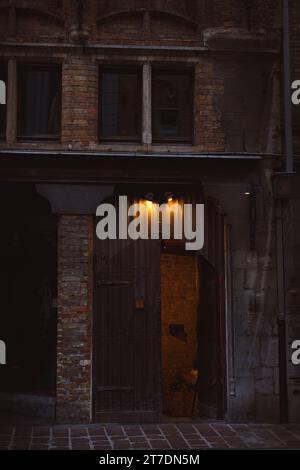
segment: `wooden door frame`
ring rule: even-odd
[[[201,254],[212,267],[216,270],[219,289],[219,304],[218,327],[219,348],[218,353],[219,360],[218,365],[219,372],[218,377],[220,384],[218,395],[218,419],[222,419],[226,413],[227,405],[227,392],[226,373],[227,369],[226,356],[226,336],[225,299],[225,285],[224,262],[225,251],[224,240],[223,226],[220,222],[217,233],[219,247],[222,258],[219,269],[214,266],[207,257]],[[96,255],[94,246],[93,259],[93,300],[92,337],[92,406],[92,418],[93,422],[98,422],[96,418],[96,328],[97,286],[97,282],[95,266],[96,264]],[[157,342],[158,351],[157,356],[159,359],[156,364],[157,378],[160,384],[162,379],[162,369],[161,365],[162,359],[162,349],[161,344],[162,340],[161,315],[161,289],[159,295],[159,318],[156,319],[159,321],[159,338]],[[191,253],[183,250],[182,247],[171,247],[170,253],[176,253],[184,255],[197,255],[195,252]],[[159,422],[162,418],[162,394],[160,390],[160,403],[157,412]],[[94,225],[97,219],[94,216]],[[161,280],[160,282],[160,290],[161,288]]]

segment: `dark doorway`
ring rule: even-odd
[[[94,348],[94,420],[101,422],[134,422],[157,421],[160,416],[160,271],[160,242],[156,240],[109,240],[101,241],[97,239],[95,243],[95,287]]]
[[[51,213],[51,209],[47,200],[37,194],[33,184],[2,184],[0,191],[1,226],[0,237],[0,275],[1,297],[1,335],[6,344],[7,350],[7,364],[0,368],[1,380],[1,392],[5,394],[7,406],[10,407],[9,394],[17,394],[54,397],[56,384],[56,334],[57,260],[56,219]],[[34,409],[36,405],[29,400],[25,400],[27,404],[24,409],[28,407]]]
[[[208,208],[206,228],[208,232],[206,250],[199,252],[186,252],[184,240],[99,240],[95,236],[94,293],[94,317],[93,408],[94,420],[99,422],[154,421],[163,419],[167,416],[189,418],[205,415],[216,418],[223,418],[224,390],[224,358],[222,354],[225,334],[222,317],[222,295],[219,281],[221,272],[224,247],[222,240],[223,220],[212,203]]]

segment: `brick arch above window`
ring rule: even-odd
[[[158,40],[160,41],[167,39],[197,41],[198,23],[193,19],[177,12],[155,9],[152,6],[148,9],[140,8],[109,11],[97,18],[98,39],[118,39],[118,41],[132,38],[144,41],[148,39],[152,41]]]
[[[139,10],[144,11],[150,10],[157,11],[166,12],[188,18],[193,21],[196,15],[197,4],[200,4],[199,0],[180,0],[182,1],[174,0],[100,0],[97,2],[98,6],[98,18],[119,12],[126,11],[135,11]]]
[[[0,36],[1,40],[8,40],[17,38],[23,40],[28,37],[31,40],[40,40],[44,38],[48,40],[52,38],[59,39],[64,38],[64,23],[63,2],[58,0],[45,2],[29,1],[14,1],[0,0]]]
[[[50,0],[41,2],[36,0],[0,0],[0,9],[3,8],[9,9],[10,8],[28,10],[34,11],[44,16],[49,16],[47,17],[55,19],[58,21],[64,22],[63,11],[63,0]]]

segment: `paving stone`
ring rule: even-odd
[[[136,443],[138,444],[132,444],[132,449],[141,450],[146,450],[151,449],[150,445],[148,444]]]
[[[105,428],[108,435],[111,436],[116,436],[120,435],[122,436],[124,435],[124,431],[122,427],[123,426],[117,425],[107,425]]]
[[[86,450],[90,449],[90,445],[88,443],[86,444],[81,443],[79,444],[73,444],[72,442],[72,449],[77,450],[83,450],[88,449]]]
[[[105,430],[103,429],[96,430],[90,429],[92,430],[88,430],[88,432],[89,436],[94,438],[95,437],[102,437],[106,436]]]
[[[11,435],[13,430],[13,428],[11,427],[7,427],[5,426],[1,427],[0,425],[0,436],[7,435]]]
[[[105,445],[110,444],[110,441],[107,439],[99,439],[91,438],[91,442],[95,445]]]
[[[112,448],[112,446],[110,445],[94,445],[94,449],[97,450],[111,450]]]
[[[142,428],[145,434],[150,435],[154,435],[161,434],[161,431],[158,426],[154,425],[143,425]]]
[[[22,428],[16,428],[15,432],[15,436],[23,436],[21,437],[27,436],[31,436],[33,432],[31,427],[26,428],[26,427]]]
[[[127,435],[130,436],[139,436],[143,435],[143,434],[142,430],[140,426],[124,426],[124,430]]]
[[[44,427],[38,426],[40,427],[33,428],[33,436],[35,436],[35,435],[40,437],[43,436],[49,436],[50,434],[50,427]]]
[[[147,442],[145,437],[143,436],[129,436],[130,441],[135,443],[142,442]]]
[[[72,438],[75,437],[88,437],[87,429],[85,428],[81,428],[77,429],[75,428],[71,428],[71,434]]]
[[[131,447],[131,443],[129,441],[125,440],[121,441],[121,440],[113,443],[113,449],[130,449]]]
[[[165,440],[149,440],[149,442],[152,448],[155,449],[170,449],[171,447],[171,445]]]

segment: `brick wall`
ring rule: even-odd
[[[58,304],[57,339],[57,420],[66,420],[89,421],[91,417],[91,335],[92,301],[92,218],[87,216],[69,216],[65,215],[59,217],[58,230]]]
[[[48,148],[111,150],[124,150],[122,143],[110,145],[98,141],[98,66],[103,60],[118,63],[134,59],[123,52],[106,52],[88,47],[102,44],[180,46],[203,46],[203,31],[208,28],[221,26],[246,28],[247,19],[250,14],[253,28],[265,27],[271,32],[278,29],[278,2],[271,0],[267,2],[256,0],[249,14],[244,2],[229,0],[225,2],[218,1],[184,2],[158,0],[151,3],[153,12],[142,14],[142,6],[148,7],[150,2],[98,2],[91,0],[83,2],[82,19],[75,2],[69,0],[40,2],[19,0],[9,8],[0,5],[0,23],[3,41],[42,44],[49,41],[49,48],[29,47],[25,50],[6,45],[5,55],[16,58],[17,62],[25,59],[34,62],[49,60],[62,63],[62,133],[60,142],[46,144]],[[262,93],[272,93],[273,85],[270,77],[273,73],[271,63],[267,71],[263,66],[264,59],[258,68],[257,57],[253,65],[253,56],[242,54],[243,62],[239,62],[238,56],[226,55],[226,66],[220,53],[215,56],[213,51],[208,56],[192,52],[186,56],[176,55],[176,60],[184,66],[191,62],[192,54],[195,67],[195,145],[190,147],[166,145],[160,146],[127,145],[126,150],[180,151],[197,152],[248,151],[278,151],[278,145],[262,146],[262,141],[271,141],[273,129],[280,129],[278,110],[270,110],[268,97],[261,100]],[[140,63],[147,60],[163,62],[174,60],[176,54],[151,56],[146,52],[138,55]],[[9,146],[23,148],[45,148],[45,143],[16,142],[13,138]],[[248,134],[244,144],[234,126],[242,122]],[[126,7],[139,10],[123,16],[117,13]],[[80,28],[80,21],[87,36],[74,36],[74,30]],[[235,37],[234,43],[243,51],[242,32],[240,36]],[[239,97],[232,102],[229,90],[239,91]],[[229,111],[224,96],[230,97],[232,107]],[[259,136],[259,129],[266,129],[268,135]],[[244,76],[236,74],[237,67],[245,71]],[[86,48],[80,46],[79,40],[86,40]],[[266,114],[272,116],[271,130]],[[245,106],[249,101],[253,104],[251,111]],[[0,147],[7,146],[7,142],[0,142]],[[262,109],[262,102],[267,103],[266,108]],[[251,73],[255,67],[257,76]],[[261,71],[265,78],[258,77]],[[10,122],[16,122],[16,115]],[[258,114],[262,119],[256,120]]]
[[[213,59],[203,59],[196,65],[195,72],[194,110],[195,116],[195,143],[205,151],[225,151],[225,140],[224,131],[222,127],[222,123],[221,104],[224,91],[223,77],[217,74],[215,65]]]
[[[189,383],[196,379],[190,373],[196,367],[197,355],[197,274],[195,257],[190,256],[162,254],[161,259],[161,298],[162,304],[161,308],[162,324],[162,375],[163,407],[166,414],[173,416],[189,416],[192,409],[194,392],[184,381]],[[169,324],[184,324],[186,339],[180,339],[170,335]],[[178,378],[179,374],[183,381]]]
[[[80,148],[93,148],[97,142],[98,91],[98,67],[96,62],[90,57],[86,56],[82,55],[72,55],[67,57],[63,64],[62,85],[62,144],[71,145],[73,149]]]

